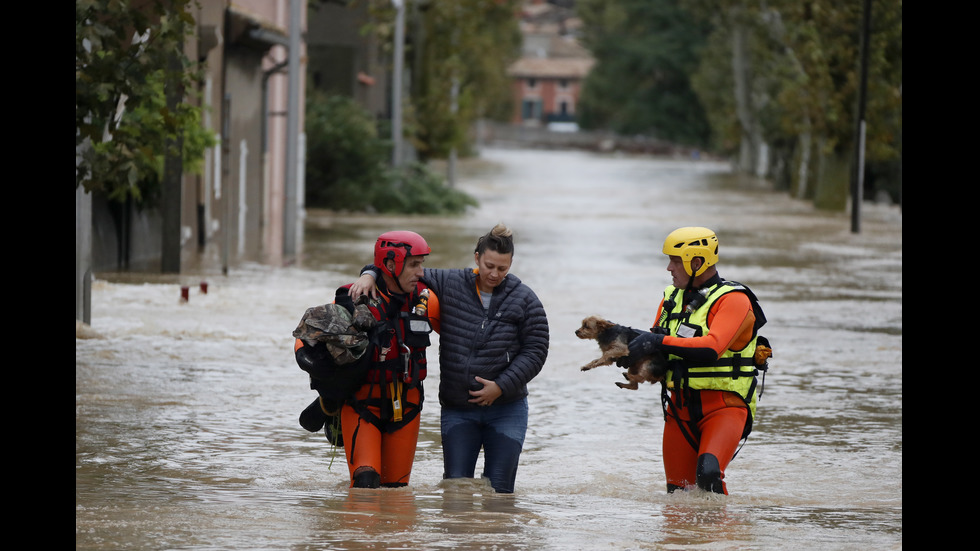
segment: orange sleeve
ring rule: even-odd
[[[731,292],[720,297],[712,306],[707,317],[708,333],[699,337],[685,338],[670,336],[664,338],[663,344],[672,347],[692,349],[712,349],[719,358],[727,349],[738,350],[744,347],[751,339],[755,318],[751,303],[747,295],[740,292]]]
[[[657,321],[660,320],[662,313],[664,303],[664,299],[662,298],[657,309],[656,316],[655,316],[653,324],[651,326],[651,331],[657,325]]]
[[[438,333],[440,332],[440,326],[441,322],[440,315],[440,304],[437,296],[430,287],[429,292],[429,296],[427,306],[427,315],[434,330]]]

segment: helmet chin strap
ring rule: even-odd
[[[396,283],[396,286],[400,289],[403,294],[407,294],[409,291],[404,289],[401,284],[399,278],[394,278]]]
[[[396,287],[400,290],[403,295],[409,292],[402,287],[399,276],[401,274],[395,274],[393,269],[389,268],[387,264],[389,260],[385,260],[386,264],[385,268],[391,276],[391,278],[394,282]],[[389,261],[394,265],[394,260]],[[406,270],[404,264],[402,270]]]
[[[694,283],[697,276],[697,273],[704,264],[704,259],[701,260],[701,265],[697,269],[693,266],[694,260],[701,257],[693,258],[689,264],[691,268],[691,272],[688,283],[686,287],[686,291],[691,291],[695,289]]]

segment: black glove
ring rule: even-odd
[[[327,417],[321,406],[319,398],[317,398],[302,411],[299,418],[300,425],[309,432],[317,432],[323,427]]]
[[[339,368],[324,343],[318,341],[315,345],[311,346],[307,344],[296,350],[295,355],[296,361],[300,368],[308,373],[315,378],[326,379],[334,375]]]
[[[639,358],[651,355],[658,350],[661,345],[665,335],[659,333],[645,332],[633,339],[629,344],[629,354],[627,360],[627,365],[633,365]]]

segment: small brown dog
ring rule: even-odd
[[[596,340],[602,352],[601,356],[582,367],[582,371],[590,370],[598,366],[614,364],[618,358],[629,356],[628,343],[641,332],[629,327],[616,324],[597,316],[590,316],[583,319],[581,327],[575,331],[576,336],[582,339],[591,339]],[[634,390],[638,388],[639,383],[646,382],[655,383],[663,380],[666,374],[666,361],[662,354],[656,353],[652,355],[641,358],[627,369],[623,375],[627,383],[618,382],[615,384],[621,388]]]

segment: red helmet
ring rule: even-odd
[[[397,279],[403,270],[406,257],[411,256],[424,256],[430,254],[431,250],[422,236],[414,232],[408,231],[393,231],[382,234],[378,239],[375,246],[374,265],[392,277]],[[395,265],[394,272],[389,271],[384,262],[389,259],[394,260]]]

